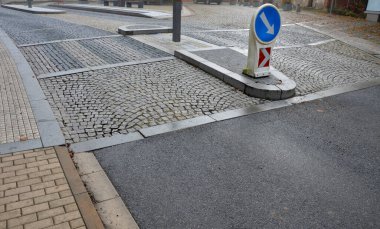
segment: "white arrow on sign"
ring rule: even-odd
[[[271,26],[264,12],[260,14],[260,17],[264,24],[268,30],[267,33],[273,35],[274,33],[274,24],[272,25]]]

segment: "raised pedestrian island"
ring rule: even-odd
[[[296,83],[282,73],[271,67],[270,74],[268,77],[258,78],[253,78],[242,74],[242,69],[246,68],[247,56],[241,51],[236,49],[223,47],[216,47],[218,48],[200,49],[189,51],[181,50],[175,51],[175,56],[193,65],[198,67],[212,75],[222,80],[228,84],[238,89],[248,95],[254,97],[273,100],[277,100],[286,99],[294,96],[295,93]]]
[[[22,5],[1,5],[2,7],[15,10],[31,13],[36,14],[62,14],[67,12],[63,10],[61,10],[51,9],[39,7],[35,7],[29,8],[28,6]]]
[[[172,33],[173,29],[169,27],[157,25],[144,25],[141,24],[137,25],[130,25],[120,26],[118,29],[118,33],[124,35],[134,35],[149,34],[168,33]]]
[[[65,4],[61,5],[55,4],[53,4],[49,6],[56,7],[72,9],[88,11],[114,14],[131,16],[142,17],[152,18],[159,19],[167,19],[172,17],[172,15],[168,13],[156,11],[149,10],[135,9],[119,7],[104,6],[100,5],[78,4]]]

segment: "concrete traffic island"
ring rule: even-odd
[[[156,25],[149,25],[139,24],[137,25],[130,25],[120,26],[118,29],[118,33],[124,35],[136,35],[149,34],[168,33],[172,33],[173,29],[169,27],[162,26]]]
[[[222,80],[228,84],[240,90],[246,94],[254,97],[273,100],[277,100],[286,99],[294,96],[295,94],[296,83],[283,74],[272,67],[271,68],[269,76],[264,78],[253,78],[242,74],[242,69],[245,67],[247,56],[237,49],[222,47],[216,47],[218,48],[200,49],[189,51],[181,50],[175,51],[175,56],[197,67]]]
[[[29,8],[28,6],[22,5],[1,5],[2,7],[15,10],[31,13],[36,14],[63,14],[67,12],[63,10],[47,9],[49,8],[35,7]]]
[[[168,13],[156,11],[148,10],[135,9],[119,7],[114,7],[98,5],[80,4],[65,4],[61,5],[55,4],[49,5],[53,7],[58,7],[72,9],[88,11],[114,14],[131,16],[142,17],[152,18],[159,19],[168,19],[172,17],[172,15]]]

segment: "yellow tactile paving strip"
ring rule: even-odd
[[[13,60],[1,42],[0,44],[0,144],[22,141],[39,138],[39,134],[36,122],[19,73]]]

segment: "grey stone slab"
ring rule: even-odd
[[[156,135],[174,131],[192,127],[201,125],[213,122],[215,122],[215,120],[208,116],[201,116],[194,118],[176,122],[150,127],[141,129],[139,131],[143,136],[148,137]]]
[[[288,101],[290,103],[294,104],[306,102],[315,100],[323,98],[322,97],[322,96],[316,93],[311,93],[313,94],[309,94],[304,96],[298,96],[285,100]]]
[[[20,5],[1,5],[1,7],[2,7],[15,10],[31,13],[36,14],[63,14],[67,12],[63,10],[48,9],[46,8],[36,7],[28,8],[28,6]]]
[[[167,19],[172,17],[172,15],[167,13],[156,11],[150,10],[130,9],[118,7],[102,6],[88,5],[87,3],[86,5],[80,4],[65,4],[63,5],[52,5],[50,6],[65,8],[80,10],[96,12],[100,12],[114,14],[131,16],[142,17],[150,18],[163,19]]]
[[[62,133],[57,121],[46,121],[42,122],[37,123],[43,146],[44,147],[56,146],[65,144],[65,139]]]
[[[53,113],[47,100],[34,100],[30,102],[36,120],[38,124],[40,122],[51,121],[55,121],[56,119]]]
[[[292,104],[284,100],[282,101],[277,101],[266,103],[238,109],[226,111],[209,115],[212,118],[218,121],[219,121],[240,117],[245,116],[251,114],[270,110],[284,107],[289,106]]]
[[[380,84],[380,80],[379,78],[371,80],[348,85],[339,87],[335,87],[328,90],[317,92],[316,94],[320,95],[322,97],[326,97],[333,96],[335,95],[362,89],[370,87],[379,85]]]
[[[101,138],[78,143],[71,144],[70,146],[70,150],[76,153],[83,152],[85,152],[99,149],[112,146],[129,142],[144,139],[144,137],[138,132],[133,132],[135,133],[124,134],[120,134],[109,137]]]
[[[97,39],[110,38],[115,37],[119,37],[123,35],[107,35],[105,36],[88,37],[82,38],[67,39],[61,40],[57,40],[44,42],[34,43],[18,45],[18,47],[24,47],[33,46],[49,44],[64,42],[73,41],[90,40]]]
[[[133,26],[128,25],[126,26],[120,26],[118,29],[118,33],[124,35],[136,35],[149,34],[168,33],[172,33],[173,29],[169,27],[162,26],[156,25],[151,25],[147,26],[143,25],[131,25]]]
[[[136,61],[124,62],[120,63],[103,65],[92,67],[87,67],[91,70],[98,70],[102,69],[118,67],[134,65],[142,64],[147,63],[157,62],[171,60],[175,59],[174,57],[170,56],[168,57],[164,57],[154,58],[143,60]]]
[[[70,70],[64,71],[55,72],[46,74],[42,74],[36,77],[39,79],[53,77],[61,76],[65,75],[78,73],[81,72],[90,71],[91,69],[87,67],[86,68],[82,68]]]
[[[10,143],[2,144],[0,144],[0,154],[4,154],[16,152],[34,149],[43,147],[40,139],[33,139],[31,140],[23,141]]]

